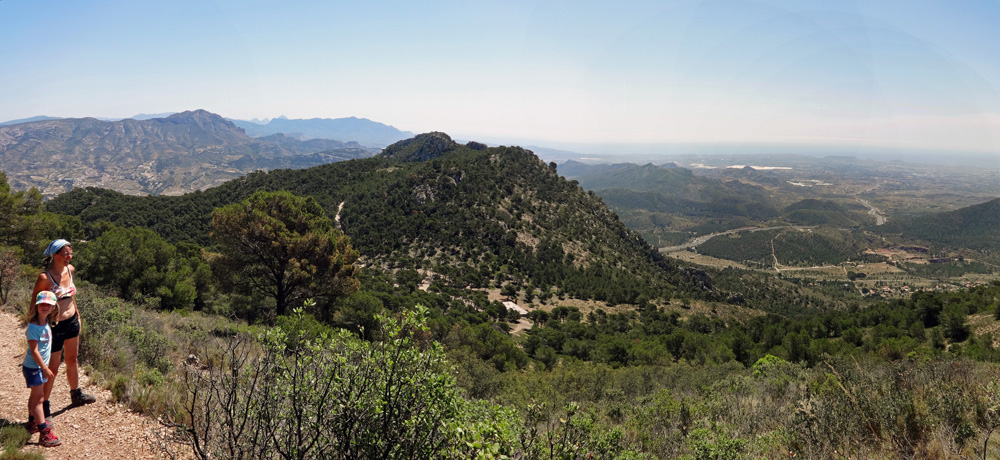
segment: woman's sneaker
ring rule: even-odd
[[[96,398],[90,394],[84,393],[78,388],[71,391],[71,399],[72,405],[77,406],[88,404],[96,402]]]
[[[39,429],[39,445],[46,447],[52,447],[57,446],[61,444],[61,440],[54,434],[52,427],[50,423],[46,423],[43,428]]]

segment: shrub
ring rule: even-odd
[[[747,443],[745,440],[733,438],[718,427],[714,427],[711,429],[705,428],[694,430],[691,434],[691,447],[693,460],[726,460],[743,458]]]
[[[396,318],[378,317],[384,328],[380,341],[365,342],[345,331],[309,337],[319,329],[299,309],[281,326],[254,337],[245,335],[222,344],[221,357],[206,370],[190,367],[185,370],[186,395],[183,413],[173,415],[197,458],[439,458],[450,452],[466,452],[468,447],[454,444],[460,440],[491,446],[511,443],[512,434],[507,413],[492,407],[467,403],[461,399],[443,350],[439,343],[427,341],[426,308],[419,307]],[[469,411],[488,412],[495,425],[480,425]]]

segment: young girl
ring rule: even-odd
[[[28,350],[22,365],[22,370],[27,386],[30,390],[28,405],[29,416],[28,425],[29,432],[39,431],[39,445],[46,447],[58,446],[62,442],[53,432],[51,422],[46,422],[43,409],[44,389],[43,385],[55,376],[48,366],[51,352],[52,333],[49,324],[57,319],[57,311],[55,307],[57,303],[57,296],[52,291],[43,291],[38,293],[34,303],[29,309],[27,316],[28,324],[26,331]]]

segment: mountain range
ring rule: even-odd
[[[365,146],[381,148],[400,140],[414,137],[413,133],[399,130],[394,127],[362,118],[351,117],[334,119],[321,118],[303,119],[290,119],[282,117],[269,120],[266,124],[249,121],[229,119],[236,125],[244,129],[247,134],[252,137],[262,137],[280,133],[303,139],[336,139],[346,141],[353,141]]]
[[[13,125],[23,123],[33,122],[37,121],[56,120],[60,119],[59,117],[41,116],[36,116],[27,118],[11,120],[3,122],[0,122],[0,126]]]
[[[53,196],[76,187],[97,186],[132,194],[179,194],[211,187],[259,169],[299,168],[372,155],[378,150],[333,140],[300,140],[290,136],[274,135],[264,139],[253,139],[241,128],[220,116],[203,110],[194,110],[146,120],[126,119],[118,121],[104,121],[93,118],[46,119],[0,126],[0,169],[6,173],[13,187],[22,189],[37,187],[47,196]]]

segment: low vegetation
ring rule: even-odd
[[[712,320],[654,313],[609,315],[592,323],[569,309],[557,310],[529,332],[522,344],[529,357],[514,353],[509,361],[484,358],[477,354],[509,339],[507,335],[482,334],[501,325],[490,321],[459,333],[455,326],[440,331],[432,308],[403,307],[394,314],[388,309],[370,325],[368,340],[315,320],[306,307],[278,320],[274,327],[248,326],[201,314],[155,313],[88,289],[80,294],[93,298],[81,307],[89,326],[85,358],[95,377],[133,408],[161,415],[203,455],[270,451],[253,448],[276,443],[304,458],[359,458],[377,451],[395,459],[407,452],[422,452],[423,458],[501,458],[717,458],[830,457],[881,458],[993,458],[1000,450],[994,438],[1000,393],[994,383],[1000,376],[992,335],[973,331],[964,312],[980,304],[992,319],[1000,294],[1000,284],[966,293],[916,295],[913,299],[855,312],[834,313],[810,320],[763,318],[743,324],[724,325]],[[418,408],[428,432],[438,436],[431,444],[411,445],[415,438],[389,439],[377,432],[361,434],[385,423],[404,423]],[[276,436],[259,440],[219,426],[257,427]],[[357,434],[353,451],[335,442],[351,429]],[[397,382],[398,397],[382,399],[388,382]],[[581,359],[573,354],[593,346],[593,355]],[[397,418],[389,421],[378,418],[392,412]],[[308,436],[293,442],[292,431]],[[330,442],[297,444],[313,438]]]

